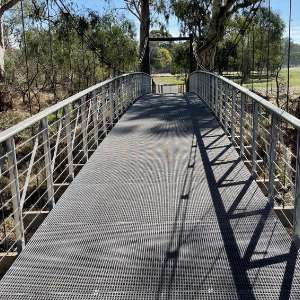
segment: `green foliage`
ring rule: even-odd
[[[171,64],[172,60],[172,57],[170,52],[168,49],[161,47],[162,48],[156,47],[151,51],[150,63],[154,66],[153,67],[158,70],[159,70],[164,68]]]
[[[173,74],[186,73],[188,72],[189,66],[189,44],[187,43],[182,43],[174,45],[172,52],[173,56],[172,71]]]
[[[217,53],[216,62],[219,72],[226,70],[241,70],[243,75],[242,81],[247,81],[254,66],[254,70],[258,70],[260,74],[268,68],[273,75],[283,62],[283,55],[282,38],[284,30],[284,23],[278,14],[271,11],[270,16],[267,8],[260,8],[252,24],[244,33],[240,34],[240,41],[237,41],[236,38],[245,23],[245,16],[236,16],[228,25],[227,33],[223,41],[219,44],[219,48]]]
[[[5,57],[5,79],[7,84],[13,86],[19,93],[25,104],[30,100],[39,102],[41,93],[52,95],[50,101],[56,101],[85,88],[110,76],[135,70],[137,66],[137,43],[134,38],[134,25],[124,17],[120,17],[111,12],[101,15],[95,12],[90,12],[84,16],[66,13],[61,13],[55,5],[50,6],[50,20],[48,16],[47,7],[44,0],[24,2],[25,30],[23,33],[20,10],[13,11],[6,17],[6,38],[7,49]]]

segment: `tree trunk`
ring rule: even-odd
[[[225,30],[225,22],[228,17],[227,13],[227,9],[230,9],[222,6],[222,1],[217,0],[213,0],[212,7],[212,14],[210,22],[208,29],[206,40],[202,46],[198,47],[197,56],[198,54],[198,65],[200,62],[200,68],[202,67],[206,68],[210,70],[214,69],[215,63],[215,59],[218,41],[219,43],[223,38]]]
[[[4,60],[5,50],[4,36],[3,27],[3,23],[1,17],[0,20],[0,83],[4,82],[5,74]]]
[[[203,47],[197,51],[198,58],[197,62],[198,66],[200,69],[204,67],[205,68],[209,70],[211,70],[214,68],[215,64],[215,59],[217,47],[217,42],[216,44],[212,44],[204,48],[205,47]]]
[[[2,18],[4,13],[8,10],[10,9],[20,1],[18,0],[11,0],[7,1],[1,1],[0,8],[0,83],[4,81],[5,75],[4,63],[5,47],[4,37],[3,22]]]
[[[141,8],[140,29],[140,51],[141,67],[141,71],[150,74],[150,67],[149,46],[149,40],[148,42],[150,27],[150,17],[149,0],[142,0],[141,3]]]

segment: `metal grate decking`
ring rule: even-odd
[[[172,95],[159,96],[148,96],[136,102],[126,113],[93,155],[1,282],[0,287],[0,299],[280,299],[300,299],[300,266],[296,250],[284,228],[273,213],[266,199],[252,178],[227,137],[205,105],[194,96],[185,97]]]

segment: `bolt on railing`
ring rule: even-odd
[[[249,90],[217,74],[200,71],[196,71],[190,75],[189,84],[189,88],[190,92],[195,93],[207,104],[218,120],[231,140],[233,144],[239,151],[241,157],[251,170],[252,174],[265,190],[270,201],[274,204],[276,208],[284,208],[293,209],[294,215],[292,222],[287,218],[294,233],[294,239],[299,241],[300,231],[300,144],[299,140],[300,126],[300,120]]]
[[[102,82],[50,107],[26,120],[0,133],[0,262],[11,252],[20,252],[37,227],[48,213],[55,205],[58,199],[107,134],[114,124],[134,101],[141,96],[151,92],[151,79],[149,75],[142,73],[134,73],[124,75]]]

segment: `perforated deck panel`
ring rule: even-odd
[[[252,178],[225,134],[204,104],[193,95],[188,98],[172,95],[148,96],[136,102],[122,118],[94,154],[31,240],[0,284],[0,299],[220,299],[300,299],[300,267],[297,252],[284,228],[273,213],[266,199]]]

